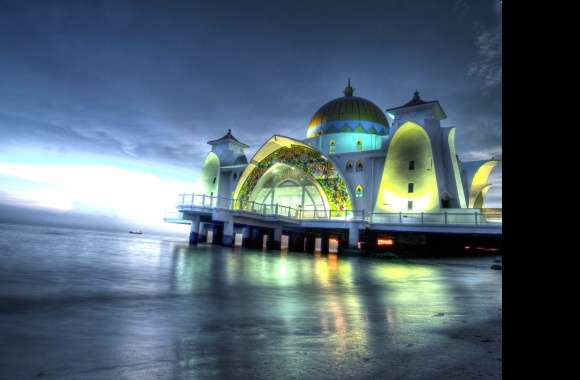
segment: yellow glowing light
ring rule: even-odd
[[[311,150],[315,150],[311,146],[300,141],[287,137],[278,135],[274,135],[258,149],[240,176],[234,192],[234,198],[238,198],[241,190],[248,177],[261,161],[269,155],[279,149],[285,147],[300,146]],[[336,167],[336,171],[342,176],[342,172]],[[333,162],[323,155],[330,163]]]
[[[379,276],[388,280],[405,280],[422,278],[431,276],[433,274],[433,270],[428,267],[424,266],[411,265],[395,264],[386,264],[377,268],[377,273]]]
[[[420,125],[412,122],[406,122],[395,132],[390,143],[379,190],[375,211],[380,212],[419,212],[430,211],[439,207],[439,196],[433,158],[433,153],[429,136]],[[408,192],[408,183],[414,183],[413,193]],[[415,161],[414,171],[409,169],[409,161]],[[408,210],[408,200],[413,202],[412,210]]]
[[[491,186],[487,181],[492,171],[495,167],[499,161],[494,160],[490,160],[481,165],[477,170],[473,178],[470,189],[469,200],[469,208],[482,208],[485,195]]]
[[[201,194],[212,195],[217,196],[218,194],[220,163],[218,156],[214,152],[209,152],[205,160],[204,165],[198,178],[196,193],[197,192]]]
[[[242,187],[248,177],[255,168],[256,168],[257,164],[270,154],[283,147],[288,147],[295,145],[306,147],[312,150],[312,147],[297,140],[279,135],[274,135],[258,149],[240,176],[238,183],[234,192],[234,198],[237,198]]]
[[[392,246],[394,243],[393,239],[383,239],[379,238],[378,240],[377,238],[377,245],[380,246]]]

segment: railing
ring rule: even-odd
[[[210,195],[200,194],[180,194],[177,208],[180,212],[194,208],[208,211],[219,210],[229,210],[240,213],[308,221],[309,220],[349,221],[353,220],[384,224],[439,225],[502,225],[502,215],[501,210],[457,209],[447,212],[411,213],[406,212],[392,213],[367,213],[363,210],[359,211],[349,210],[305,209],[291,207],[278,204],[268,204]]]

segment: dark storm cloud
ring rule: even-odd
[[[501,151],[501,33],[496,1],[397,1],[339,2],[335,1],[251,2],[129,1],[0,1],[0,148],[7,145],[34,145],[163,161],[198,167],[207,149],[205,141],[222,136],[230,127],[236,136],[254,149],[275,132],[303,139],[308,120],[320,105],[340,95],[347,77],[351,77],[357,94],[368,98],[384,109],[405,103],[418,88],[426,99],[439,99],[449,115],[449,123],[458,127],[458,149],[462,158]]]

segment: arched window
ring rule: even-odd
[[[237,172],[234,172],[233,177],[234,180],[238,179],[237,178]]]
[[[334,140],[330,140],[329,145],[329,154],[334,154],[336,151],[336,141]]]
[[[355,197],[357,198],[361,198],[363,195],[363,188],[360,184],[356,186],[355,191]]]
[[[356,150],[358,151],[362,151],[363,149],[363,144],[361,140],[359,139],[357,139],[356,142]]]
[[[353,164],[352,160],[348,160],[346,164],[346,167],[347,171],[352,171],[353,169]]]
[[[356,171],[363,171],[363,162],[362,160],[358,160],[356,163]]]
[[[212,181],[213,184],[215,184],[217,179],[217,177],[214,177]]]

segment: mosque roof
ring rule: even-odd
[[[231,130],[232,129],[228,129],[228,132],[222,137],[218,139],[209,141],[207,142],[208,144],[213,145],[222,143],[232,141],[241,145],[246,148],[250,147],[249,146],[241,142],[232,135]]]
[[[354,96],[354,90],[349,81],[343,92],[344,96],[330,101],[323,105],[314,115],[308,125],[307,136],[308,138],[323,134],[349,132],[379,134],[385,134],[389,124],[385,115],[381,109],[372,102],[364,98]]]
[[[416,90],[414,93],[413,98],[402,106],[387,109],[388,112],[396,111],[412,107],[427,105],[431,105],[436,107],[437,116],[441,119],[446,118],[446,115],[442,108],[437,100],[433,101],[424,101],[420,96],[419,91]]]

